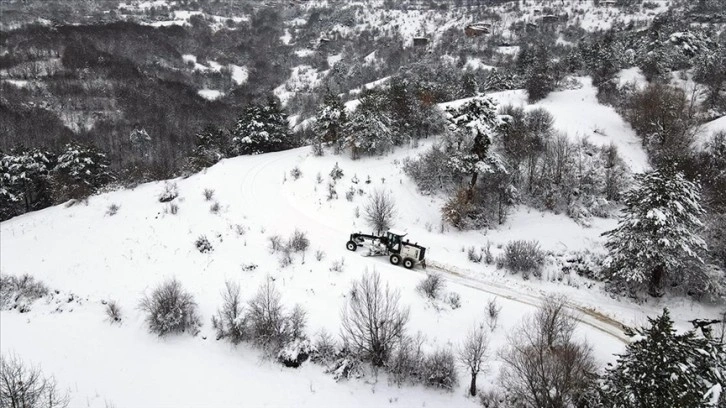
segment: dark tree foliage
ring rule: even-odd
[[[293,147],[293,141],[288,127],[287,116],[280,106],[279,102],[276,98],[270,97],[266,104],[251,104],[246,108],[237,120],[232,131],[232,150],[236,155],[255,154],[278,151]]]

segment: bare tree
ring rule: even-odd
[[[37,407],[52,408],[64,408],[68,406],[69,400],[67,393],[60,392],[53,378],[45,378],[37,367],[26,367],[16,356],[0,356],[0,407],[17,408],[33,408]]]
[[[390,193],[382,190],[376,190],[371,196],[365,207],[365,218],[369,225],[375,229],[379,234],[392,226],[393,219],[396,214],[396,209],[394,199]]]
[[[469,391],[471,396],[476,396],[476,382],[477,376],[482,370],[488,352],[489,339],[485,331],[480,324],[468,333],[466,338],[459,350],[459,360],[470,370],[471,376],[471,381]]]
[[[286,321],[280,294],[272,281],[268,276],[266,283],[262,284],[254,298],[248,304],[248,311],[247,316],[252,337],[256,343],[269,351],[276,351],[276,349],[283,346],[287,338],[286,329]]]
[[[228,338],[233,344],[237,344],[246,338],[247,332],[247,320],[244,311],[240,294],[240,284],[227,281],[225,284],[225,289],[222,293],[223,299],[223,303],[222,308],[217,311],[217,315],[212,317],[212,324],[217,332],[217,339]]]
[[[548,298],[534,315],[525,320],[523,324],[510,335],[507,347],[499,353],[504,363],[500,379],[502,384],[509,394],[522,402],[524,407],[539,408],[563,408],[577,405],[583,401],[594,382],[596,367],[592,354],[592,349],[588,344],[575,342],[573,336],[577,321],[565,309],[566,301],[562,298]]]
[[[409,310],[399,306],[400,294],[397,290],[391,290],[388,285],[384,288],[381,283],[379,274],[375,271],[371,273],[366,272],[360,280],[353,283],[348,302],[342,313],[342,337],[344,341],[352,350],[371,362],[375,366],[384,366],[392,350],[402,337],[409,318]]]

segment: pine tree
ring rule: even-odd
[[[698,185],[686,179],[682,173],[668,170],[663,170],[634,175],[637,187],[623,194],[625,207],[617,228],[602,234],[608,237],[606,245],[610,253],[608,259],[611,278],[617,283],[621,283],[632,290],[640,290],[646,284],[652,296],[662,296],[664,285],[673,286],[687,282],[692,274],[700,273],[703,262],[699,254],[707,248],[698,231],[704,226],[699,218],[705,213],[700,204],[700,189]]]
[[[251,104],[245,109],[236,122],[232,132],[232,149],[237,155],[248,154],[258,154],[283,150],[292,146],[287,117],[276,98],[271,97],[266,104]]]
[[[327,144],[334,147],[336,153],[339,153],[342,147],[342,135],[348,119],[344,105],[338,96],[328,92],[325,97],[323,104],[318,110],[314,127],[315,137],[314,142],[318,145]]]
[[[63,153],[59,156],[52,175],[53,187],[56,202],[61,202],[71,198],[84,198],[94,193],[114,179],[109,164],[106,154],[99,151],[94,147],[69,142],[64,148]]]
[[[720,401],[717,395],[726,383],[724,367],[725,357],[723,344],[712,339],[697,335],[693,330],[679,335],[673,327],[673,322],[666,308],[662,315],[655,318],[649,318],[650,327],[629,329],[625,332],[632,340],[626,347],[625,353],[619,356],[616,365],[608,368],[601,388],[600,397],[605,408],[691,408],[722,407],[725,401],[722,395]]]
[[[484,97],[473,99],[456,108],[447,109],[449,124],[450,135],[447,145],[447,151],[450,155],[450,162],[452,167],[462,174],[471,176],[467,192],[468,202],[472,198],[475,185],[480,173],[488,173],[504,169],[503,163],[496,154],[492,154],[489,150],[492,140],[494,129],[497,125],[496,106],[490,98]]]
[[[37,149],[26,149],[20,148],[12,150],[9,154],[0,153],[0,200],[2,204],[0,210],[0,219],[4,220],[16,215],[46,207],[51,204],[50,189],[48,179],[49,173],[53,166],[54,158],[50,153]]]
[[[394,144],[393,139],[392,122],[389,116],[384,112],[369,112],[359,108],[352,115],[345,128],[345,145],[351,149],[351,157],[355,159],[359,158],[361,154],[381,154],[391,149]]]
[[[204,168],[211,166],[227,156],[229,148],[229,140],[225,132],[214,125],[209,124],[195,135],[195,147],[189,159],[189,162],[194,172]]]

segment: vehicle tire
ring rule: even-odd
[[[403,261],[403,266],[408,269],[412,269],[415,265],[415,261],[413,259],[409,258],[405,258]]]
[[[401,261],[401,257],[397,254],[392,254],[389,259],[390,259],[390,263],[394,265],[399,265]]]
[[[357,247],[357,245],[356,243],[352,241],[348,241],[346,245],[346,248],[351,251],[356,251]]]

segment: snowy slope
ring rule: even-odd
[[[644,306],[614,301],[598,290],[582,290],[565,284],[523,280],[492,267],[469,263],[460,248],[471,245],[500,244],[514,238],[539,239],[545,249],[560,250],[599,246],[601,231],[614,225],[612,220],[601,220],[586,230],[564,217],[520,209],[502,229],[488,233],[439,231],[440,198],[420,196],[398,168],[402,158],[421,151],[417,149],[400,149],[391,156],[353,161],[343,156],[314,157],[308,148],[226,160],[200,174],[179,181],[178,215],[167,214],[157,199],[164,183],[149,183],[127,191],[119,191],[91,197],[87,205],[59,206],[21,216],[0,224],[2,274],[31,274],[60,292],[51,300],[39,300],[28,314],[1,311],[0,349],[39,364],[72,391],[73,405],[159,406],[194,405],[234,406],[244,402],[273,406],[383,405],[387,402],[404,406],[475,406],[474,402],[465,398],[463,370],[460,388],[449,394],[418,387],[391,387],[383,375],[338,384],[318,366],[307,364],[300,370],[282,368],[246,346],[235,347],[216,341],[209,320],[221,301],[220,292],[226,279],[240,282],[246,300],[270,274],[288,306],[299,303],[308,311],[310,335],[322,329],[337,335],[340,311],[351,281],[367,270],[376,270],[402,294],[402,303],[411,306],[410,331],[426,334],[426,348],[452,347],[461,341],[467,328],[483,320],[485,301],[496,294],[502,307],[501,327],[492,335],[492,351],[504,344],[507,330],[515,326],[545,292],[567,293],[582,311],[590,307],[628,324],[639,323],[667,303],[682,326],[687,318],[710,314],[699,305],[677,305],[666,299]],[[367,229],[354,212],[366,199],[358,193],[351,203],[343,197],[352,184],[366,192],[385,187],[394,193],[400,210],[396,226],[408,230],[412,239],[429,246],[429,260],[449,277],[448,290],[461,294],[462,307],[453,311],[447,304],[426,302],[414,288],[425,272],[390,265],[387,260],[345,251],[344,244],[350,231]],[[137,307],[142,294],[173,275],[195,296],[205,323],[199,336],[172,336],[162,340],[148,333]],[[616,324],[587,315],[579,333],[594,345],[600,362],[612,361],[623,346]],[[267,248],[267,238],[273,234],[288,236],[296,228],[308,232],[312,243],[304,264],[298,255],[293,265],[282,269]],[[116,299],[124,310],[125,322],[119,327],[105,323],[101,300]],[[345,172],[338,184],[339,200],[326,201],[327,175],[336,161]],[[212,214],[202,194],[205,188],[214,189],[222,211]],[[198,253],[192,242],[203,233],[215,248],[210,254]],[[484,386],[496,378],[498,363],[495,359],[480,385]],[[344,260],[343,272],[329,270],[333,260]],[[297,165],[304,175],[293,181],[288,172]],[[104,214],[111,203],[121,206],[116,216]],[[326,253],[320,262],[312,254],[318,248]],[[325,181],[317,184],[318,171]]]

